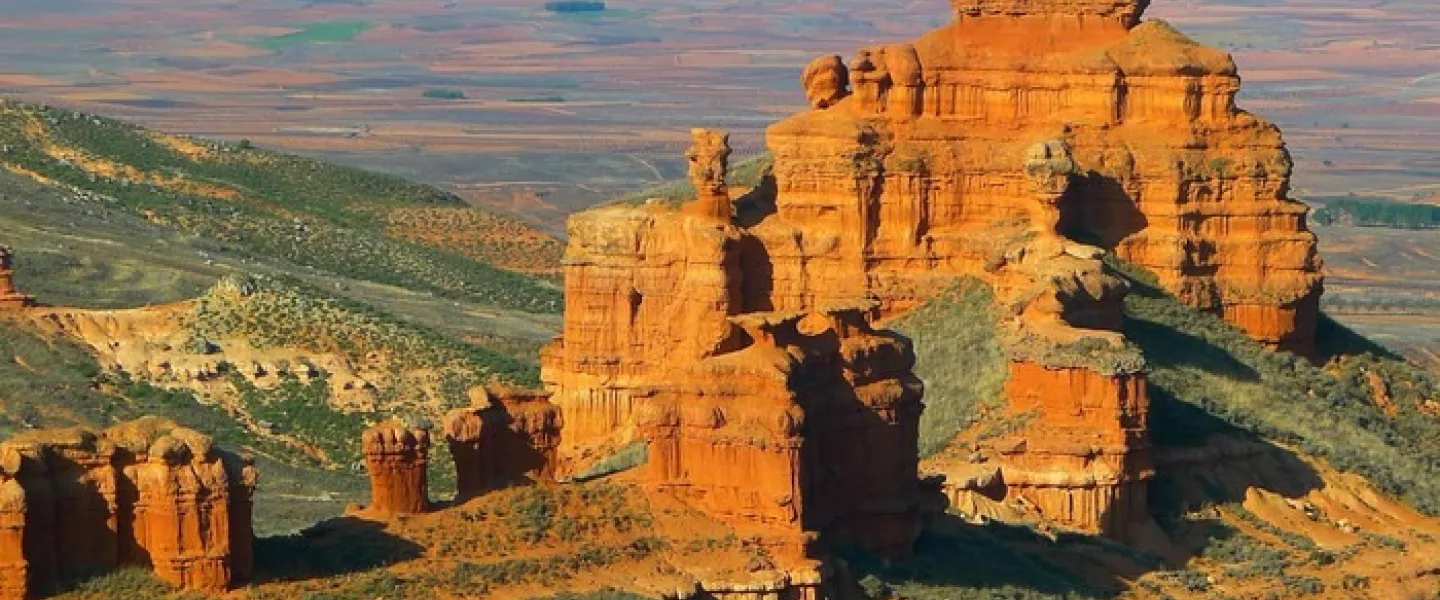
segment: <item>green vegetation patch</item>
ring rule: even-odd
[[[461,100],[466,99],[466,95],[463,91],[450,89],[438,88],[426,89],[422,94],[423,97],[432,99],[453,100]]]
[[[893,323],[891,327],[912,341],[917,355],[915,372],[925,383],[925,410],[922,414],[920,429],[920,448],[922,456],[932,455],[944,449],[962,431],[975,423],[983,407],[1001,407],[1004,402],[1004,384],[1009,375],[1006,359],[1001,347],[998,309],[989,286],[976,279],[965,278],[937,298]]]
[[[1430,375],[1376,347],[1357,342],[1360,338],[1327,318],[1322,319],[1318,342],[1322,353],[1336,357],[1325,369],[1292,354],[1270,351],[1218,317],[1190,308],[1159,289],[1153,276],[1128,265],[1119,265],[1136,287],[1125,303],[1125,334],[1141,348],[1150,365],[1151,437],[1159,445],[1199,445],[1215,434],[1243,432],[1296,448],[1307,455],[1323,458],[1338,469],[1363,475],[1384,492],[1405,500],[1427,514],[1440,515],[1440,421],[1419,411],[1423,399],[1440,397],[1440,387]],[[1372,372],[1388,384],[1396,411],[1392,417],[1373,402],[1367,379]]]
[[[333,43],[350,42],[373,27],[372,23],[351,21],[338,21],[336,22],[318,22],[301,24],[297,26],[300,30],[290,33],[266,38],[260,42],[267,49],[277,50],[296,45],[316,43]]]
[[[1440,227],[1440,206],[1429,204],[1420,204],[1366,199],[1358,197],[1333,199],[1312,213],[1312,219],[1321,226],[1342,225],[1366,227],[1381,227],[1403,229],[1429,229]]]

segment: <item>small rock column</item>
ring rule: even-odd
[[[363,451],[371,483],[371,504],[366,510],[380,516],[423,513],[429,510],[427,467],[431,438],[430,432],[423,428],[409,428],[394,424],[377,426],[366,431],[363,437]]]

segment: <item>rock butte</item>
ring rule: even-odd
[[[954,0],[956,20],[912,43],[864,47],[848,65],[838,57],[817,58],[800,77],[812,109],[772,125],[767,135],[775,166],[758,187],[733,200],[723,182],[730,150],[724,133],[697,129],[687,158],[698,198],[678,208],[658,203],[607,206],[571,217],[565,265],[566,305],[563,334],[542,353],[542,376],[567,425],[558,457],[561,472],[575,472],[636,438],[650,441],[647,481],[739,526],[831,535],[902,554],[925,511],[926,493],[915,471],[921,387],[909,370],[914,356],[905,340],[873,329],[871,323],[901,314],[948,288],[956,276],[976,276],[992,285],[1003,309],[1012,372],[1006,390],[1019,430],[989,448],[996,474],[978,479],[1068,525],[1123,537],[1145,522],[1145,481],[1152,475],[1143,361],[1119,333],[1127,284],[1100,261],[1106,250],[1158,274],[1161,285],[1197,308],[1217,313],[1269,346],[1310,355],[1322,282],[1315,236],[1306,228],[1306,206],[1287,198],[1291,163],[1278,129],[1234,106],[1240,82],[1230,56],[1194,43],[1161,21],[1139,22],[1147,1]],[[1079,359],[1098,346],[1110,360]]]
[[[250,578],[253,568],[252,501],[258,477],[250,459],[214,449],[210,438],[163,419],[149,417],[100,431],[78,428],[29,431],[0,444],[0,598],[20,600],[42,594],[64,576],[111,570],[122,565],[139,565],[152,569],[161,580],[189,589],[221,591]]]

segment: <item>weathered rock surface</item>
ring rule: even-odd
[[[1147,485],[1154,472],[1148,440],[1148,399],[1143,376],[1135,374],[1104,375],[1089,369],[1056,369],[1029,363],[1012,363],[1006,390],[1012,414],[1029,420],[1021,429],[996,443],[1001,459],[1003,479],[1008,495],[1049,518],[1083,530],[1124,538],[1135,528],[1148,522]]]
[[[993,455],[1003,493],[1062,523],[1119,536],[1144,520],[1145,482],[1151,476],[1143,361],[1119,334],[1128,285],[1100,260],[1107,250],[1156,273],[1164,287],[1198,308],[1218,313],[1270,346],[1310,354],[1321,285],[1320,264],[1304,205],[1288,198],[1290,159],[1277,129],[1234,106],[1240,80],[1228,54],[1196,44],[1162,22],[1139,22],[1147,3],[1139,0],[953,0],[957,20],[911,43],[865,47],[849,62],[822,56],[800,75],[811,109],[771,126],[767,135],[775,166],[759,187],[732,201],[722,179],[729,153],[724,134],[698,130],[688,159],[698,199],[677,210],[657,203],[603,207],[571,218],[565,266],[567,303],[563,335],[543,355],[543,376],[566,420],[561,466],[573,470],[638,437],[650,441],[649,482],[730,521],[842,536],[847,530],[862,545],[898,552],[908,541],[917,489],[914,428],[920,405],[908,344],[870,329],[860,300],[875,300],[874,317],[889,318],[928,300],[957,276],[977,276],[993,286],[1006,318],[1004,344],[1012,362],[1008,414],[1017,424]]]
[[[65,574],[102,572],[127,563],[148,567],[161,579],[184,588],[216,591],[226,589],[236,582],[236,569],[249,576],[252,536],[249,500],[257,481],[249,460],[216,450],[206,436],[163,419],[146,418],[101,432],[82,428],[27,432],[0,445],[0,595],[5,598],[25,598],[41,594]]]
[[[1311,349],[1321,278],[1314,236],[1306,229],[1306,206],[1287,198],[1291,163],[1278,129],[1234,106],[1240,78],[1227,54],[1194,43],[1161,21],[1136,24],[1146,3],[1121,0],[1083,0],[1039,3],[1020,0],[956,0],[957,21],[910,43],[863,48],[848,67],[849,93],[831,93],[818,83],[810,96],[844,97],[771,126],[767,139],[775,158],[774,216],[754,231],[768,242],[776,286],[761,299],[782,310],[858,285],[883,301],[886,315],[906,308],[929,293],[935,274],[980,274],[994,249],[988,232],[1004,221],[1035,218],[1027,208],[1032,191],[1019,158],[1037,144],[1062,144],[1073,151],[1072,184],[1055,205],[1060,230],[1077,232],[1158,274],[1163,285],[1196,307],[1216,312],[1268,344],[1304,353]],[[826,60],[813,68],[838,73]]]
[[[519,483],[554,480],[562,425],[560,409],[549,402],[549,394],[537,391],[497,387],[488,387],[472,393],[474,407],[452,410],[445,419],[444,436],[455,462],[457,471],[457,501],[464,501],[487,492]]]
[[[35,303],[33,297],[20,293],[16,288],[14,282],[12,251],[7,247],[0,246],[0,308],[17,308],[33,306]]]
[[[906,554],[919,529],[921,491],[916,467],[921,384],[910,370],[915,358],[907,341],[870,328],[874,304],[851,296],[785,313],[746,304],[747,285],[767,285],[763,269],[748,252],[765,249],[734,224],[731,199],[723,194],[724,163],[729,151],[724,135],[697,129],[690,158],[699,200],[680,209],[658,205],[612,207],[573,217],[566,266],[567,303],[565,335],[543,353],[544,377],[566,419],[562,455],[571,471],[638,436],[650,441],[646,481],[742,529],[760,529],[784,556],[803,557],[814,531],[894,554]]]
[[[378,516],[425,513],[430,510],[427,469],[431,438],[429,429],[408,427],[400,424],[383,424],[365,431],[362,448],[371,485],[371,504],[366,507],[366,513]]]

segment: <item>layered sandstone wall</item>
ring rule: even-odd
[[[1013,363],[1006,387],[1010,414],[1024,423],[1016,432],[995,443],[1008,495],[1044,516],[1079,529],[1124,539],[1148,522],[1147,488],[1154,471],[1148,438],[1148,398],[1142,374],[1103,374],[1087,368],[1051,368],[1030,363]]]
[[[251,460],[215,450],[209,437],[162,419],[146,418],[102,431],[79,428],[30,432],[0,444],[0,592],[4,598],[26,598],[42,594],[63,576],[106,571],[127,564],[151,568],[161,580],[183,588],[216,591],[227,589],[250,572],[252,535],[249,500],[257,480]]]
[[[761,530],[779,553],[798,560],[808,552],[815,531],[895,554],[905,554],[919,529],[921,495],[916,465],[921,383],[909,372],[915,358],[907,342],[869,327],[871,305],[839,290],[794,312],[761,303],[780,275],[770,273],[767,242],[738,225],[723,180],[729,149],[722,134],[697,129],[689,160],[699,200],[679,208],[659,204],[609,206],[571,218],[566,266],[567,308],[564,335],[543,354],[543,377],[566,421],[560,460],[571,471],[636,438],[648,440],[650,461],[644,475],[652,489],[667,491],[740,528]]]
[[[1225,53],[1195,44],[1162,22],[1136,23],[1144,3],[1117,1],[1050,3],[980,0],[955,3],[960,19],[912,43],[864,48],[846,69],[832,59],[818,61],[806,72],[813,94],[831,99],[772,127],[767,135],[775,160],[777,238],[802,236],[814,242],[777,254],[776,272],[804,274],[790,282],[777,281],[770,302],[780,308],[802,303],[843,281],[858,281],[887,304],[886,313],[905,309],[925,292],[935,273],[979,274],[988,258],[987,232],[998,222],[1029,217],[1021,207],[1030,192],[1014,159],[1035,143],[1056,139],[1073,149],[1076,178],[1064,201],[1063,225],[1157,273],[1165,287],[1198,308],[1215,311],[1271,346],[1309,353],[1322,278],[1313,234],[1307,230],[1305,205],[1288,198],[1291,163],[1278,129],[1235,106],[1240,83],[1233,61]]]

